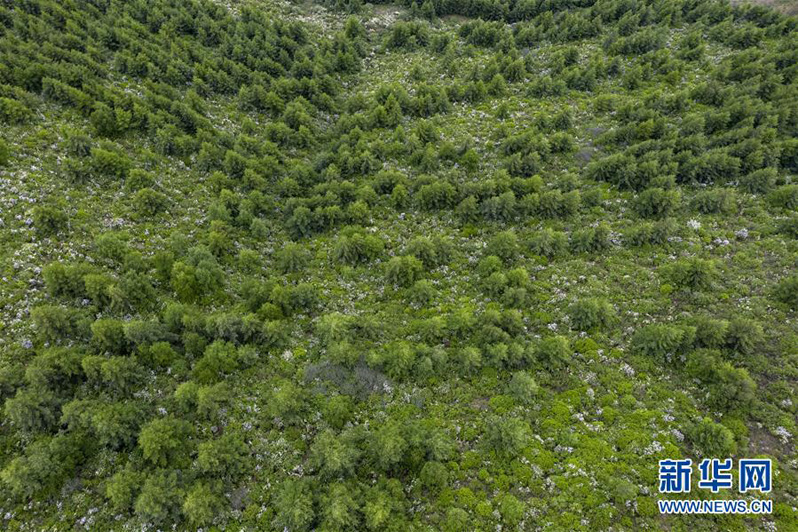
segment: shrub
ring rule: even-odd
[[[591,253],[603,251],[608,248],[610,244],[609,240],[610,234],[609,226],[605,223],[602,223],[597,226],[578,230],[572,233],[570,243],[571,249],[576,253]]]
[[[133,205],[136,210],[136,216],[152,217],[165,210],[169,204],[169,200],[163,193],[156,191],[151,188],[146,187],[138,190],[133,197]]]
[[[442,181],[436,181],[431,184],[424,185],[417,191],[417,198],[420,208],[431,211],[444,210],[453,206],[456,196],[456,190],[452,184]]]
[[[512,262],[518,255],[520,248],[517,236],[514,231],[508,230],[496,234],[488,243],[486,250],[487,256],[496,256],[506,262]]]
[[[62,208],[52,205],[37,206],[33,210],[33,220],[34,226],[38,232],[44,236],[55,236],[67,229],[68,225],[68,219],[67,215]]]
[[[344,234],[337,240],[333,250],[333,258],[338,262],[351,265],[355,265],[369,262],[377,258],[384,248],[384,242],[378,237],[371,235],[365,235],[360,232],[352,232],[350,235]]]
[[[564,253],[567,249],[568,243],[568,236],[563,232],[553,230],[549,228],[545,228],[535,233],[530,240],[530,248],[535,254],[549,258],[553,258]]]
[[[773,292],[775,299],[788,306],[793,309],[798,309],[798,274],[781,279],[776,285]]]
[[[349,476],[353,472],[358,460],[359,452],[357,447],[343,437],[336,437],[332,431],[325,431],[316,437],[310,450],[310,462],[322,478],[331,479]]]
[[[715,423],[710,418],[703,418],[702,420],[693,424],[687,432],[687,436],[695,447],[699,455],[705,457],[728,456],[732,455],[736,447],[733,434],[729,429],[722,425]]]
[[[528,406],[532,404],[539,391],[539,386],[533,377],[525,371],[519,371],[514,373],[508,386],[508,391],[513,398],[521,404]]]
[[[127,511],[131,509],[135,499],[141,487],[144,477],[142,473],[128,469],[115,473],[106,484],[106,496],[110,501],[114,509],[118,511]]]
[[[631,347],[634,352],[662,361],[670,355],[682,352],[691,346],[694,340],[695,330],[687,327],[681,327],[662,324],[652,324],[637,330],[631,340]]]
[[[182,509],[191,524],[200,527],[208,524],[221,512],[225,505],[224,498],[216,493],[207,482],[199,482],[195,483],[187,495],[183,503]]]
[[[775,168],[769,167],[753,171],[740,178],[740,187],[747,192],[754,194],[765,194],[771,191],[775,186],[778,176],[778,172]]]
[[[484,440],[489,449],[494,450],[497,454],[511,457],[518,456],[527,445],[531,436],[531,431],[528,424],[524,420],[513,417],[506,417],[492,416],[487,421],[485,431]]]
[[[573,352],[568,339],[562,336],[554,336],[543,339],[538,343],[536,353],[538,359],[549,369],[554,369],[564,366],[569,362]]]
[[[139,434],[138,443],[146,460],[157,467],[179,467],[186,464],[191,452],[189,445],[193,432],[193,426],[186,421],[170,416],[152,420],[143,426]]]
[[[119,320],[106,318],[97,320],[91,325],[92,337],[92,341],[95,345],[100,353],[121,354],[125,354],[128,346],[124,331],[124,324]]]
[[[717,269],[714,261],[692,257],[685,259],[679,259],[663,267],[663,277],[676,287],[693,291],[697,291],[709,289],[717,276]]]
[[[420,279],[424,270],[422,262],[415,257],[407,255],[394,257],[387,263],[386,270],[386,275],[389,283],[403,287],[408,287]]]
[[[569,311],[572,326],[576,329],[586,331],[594,329],[602,329],[609,326],[615,314],[613,307],[606,300],[595,298],[590,298],[577,301],[570,306]]]
[[[301,271],[306,267],[310,259],[308,250],[302,244],[288,243],[275,253],[276,264],[279,271],[283,273],[292,273]]]
[[[798,185],[792,184],[794,185],[785,185],[778,188],[771,192],[768,196],[769,203],[775,207],[793,210],[798,208]]]
[[[681,196],[678,190],[665,190],[661,188],[648,188],[637,196],[634,203],[634,208],[639,216],[647,218],[662,218],[667,216],[674,212],[678,206],[681,200]]]
[[[710,348],[718,348],[722,346],[726,343],[726,337],[729,326],[729,322],[722,320],[716,320],[706,316],[699,316],[694,318],[694,322],[696,329],[696,345],[701,347]]]
[[[730,213],[734,211],[736,207],[736,202],[734,193],[728,189],[713,189],[700,192],[695,196],[691,202],[692,207],[699,212],[703,214],[724,213]]]
[[[746,318],[736,318],[730,321],[726,334],[726,346],[741,354],[746,355],[754,354],[757,349],[764,339],[764,332],[761,325],[757,322]]]
[[[410,241],[405,251],[406,254],[414,256],[422,262],[425,268],[430,269],[437,267],[445,263],[450,258],[450,247],[446,241],[439,237],[430,238],[422,236],[417,236]]]
[[[141,491],[135,502],[135,513],[144,520],[156,523],[163,523],[178,517],[183,497],[183,491],[180,486],[178,478],[178,472],[173,470],[158,470],[147,477],[141,488]]]
[[[283,529],[300,531],[310,529],[315,517],[313,498],[313,494],[310,483],[303,479],[287,479],[281,484],[276,493],[274,503],[276,514],[274,521],[276,526]]]
[[[234,481],[238,479],[242,473],[246,472],[248,467],[248,449],[241,437],[234,433],[227,432],[220,437],[203,442],[198,446],[197,461],[200,471],[216,478],[223,478]]]

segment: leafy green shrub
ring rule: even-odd
[[[196,526],[202,526],[210,524],[214,518],[221,512],[225,505],[224,498],[213,490],[208,482],[195,482],[193,487],[189,490],[183,503],[182,510],[189,522]]]
[[[334,259],[338,262],[351,265],[355,265],[369,262],[377,258],[384,248],[384,242],[379,237],[372,235],[366,235],[358,231],[351,231],[348,235],[345,230],[342,235],[337,240],[332,253]]]
[[[106,496],[117,511],[127,511],[131,509],[144,479],[143,473],[127,469],[115,473],[106,484]]]
[[[514,373],[508,386],[508,391],[513,398],[521,404],[529,406],[533,403],[539,391],[539,386],[532,376],[526,372],[519,371]]]
[[[528,443],[531,436],[531,431],[528,424],[524,420],[514,417],[507,417],[491,416],[486,423],[484,438],[485,443],[489,449],[500,455],[509,456],[518,456]]]
[[[519,252],[520,248],[517,236],[514,231],[508,230],[496,234],[488,243],[486,250],[486,254],[490,256],[496,256],[506,262],[510,262],[514,260]]]
[[[685,289],[692,291],[699,291],[711,288],[712,284],[718,275],[716,265],[714,261],[692,257],[684,259],[678,259],[672,263],[665,265],[662,269],[663,278],[678,288]]]
[[[718,348],[725,345],[727,333],[730,324],[726,321],[713,319],[708,316],[698,316],[693,319],[696,330],[696,336],[695,340],[697,346],[707,348]]]
[[[729,429],[722,425],[715,423],[710,418],[703,418],[702,420],[693,424],[686,433],[688,437],[700,455],[705,457],[726,456],[730,456],[735,450],[736,446],[733,434]]]
[[[402,287],[408,287],[420,279],[424,270],[422,262],[415,257],[407,255],[394,257],[387,263],[386,270],[387,279],[389,283]]]
[[[798,208],[798,185],[793,184],[791,185],[784,185],[773,190],[768,196],[768,202],[775,207],[793,210]]]
[[[564,232],[552,230],[548,227],[534,233],[530,240],[530,248],[535,254],[549,258],[553,258],[557,256],[561,255],[567,251],[568,243],[568,237]]]
[[[608,327],[612,321],[615,315],[614,307],[605,300],[596,298],[580,299],[572,304],[569,309],[569,313],[572,325],[575,329],[586,331],[594,329],[602,329]]]
[[[733,212],[736,207],[736,200],[732,191],[728,189],[713,189],[700,192],[691,200],[691,205],[694,209],[703,214],[723,213],[727,214]]]
[[[778,172],[775,168],[769,167],[754,171],[741,177],[740,180],[740,187],[747,192],[754,194],[765,194],[771,191],[775,186],[778,176]]]
[[[631,340],[631,349],[635,352],[645,356],[654,358],[663,362],[667,356],[683,352],[691,346],[694,340],[695,329],[687,327],[674,326],[662,324],[652,324],[639,329],[634,334]]]
[[[666,217],[674,212],[678,207],[681,200],[681,196],[678,190],[665,190],[661,188],[653,187],[645,190],[638,195],[635,199],[634,208],[638,215],[645,218],[661,218]]]
[[[11,151],[6,141],[0,138],[0,166],[6,166],[10,159],[11,155]]]
[[[755,353],[764,340],[764,332],[761,325],[756,321],[745,318],[735,318],[730,321],[726,334],[726,346],[739,353],[745,355],[750,355]]]
[[[55,236],[65,231],[68,227],[68,216],[61,207],[53,205],[36,206],[33,210],[33,220],[34,226],[38,232],[44,236]]]
[[[775,299],[788,306],[793,309],[798,308],[798,275],[792,275],[784,278],[777,283],[773,292]]]
[[[139,434],[138,443],[146,460],[157,467],[179,467],[185,464],[191,453],[190,440],[193,434],[193,427],[186,421],[170,416],[152,420],[143,426]],[[139,505],[137,501],[137,513]]]
[[[303,245],[294,243],[287,243],[275,253],[276,264],[279,271],[283,273],[293,273],[302,271],[306,267],[309,262],[310,254]]]
[[[147,187],[138,190],[133,197],[133,205],[138,216],[151,217],[165,210],[169,204],[168,198],[162,193]]]
[[[537,344],[536,355],[543,365],[550,369],[555,369],[563,366],[568,363],[573,353],[570,343],[567,338],[560,336],[546,337]]]
[[[178,472],[174,470],[163,470],[156,471],[148,476],[142,485],[140,493],[135,502],[135,513],[144,520],[155,523],[164,523],[178,517],[183,499],[183,493],[178,478]]]
[[[274,523],[278,527],[297,531],[310,529],[315,517],[312,489],[310,483],[303,479],[289,479],[284,481],[278,489],[275,496],[274,505],[276,512]]]
[[[602,223],[594,227],[590,227],[574,231],[571,235],[570,246],[574,253],[590,253],[601,252],[609,247],[610,229],[606,223]]]

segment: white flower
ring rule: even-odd
[[[693,228],[691,229],[697,230],[701,228],[701,223],[696,220],[692,219],[687,221],[687,223],[688,227]]]

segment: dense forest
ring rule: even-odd
[[[209,0],[9,0],[0,6],[0,528],[4,530],[553,530],[798,531],[798,20],[764,6],[732,5],[726,0],[432,0],[366,4],[359,1]],[[662,516],[656,506],[659,459],[756,457],[773,459],[773,514],[758,516]],[[691,497],[724,498],[729,494],[694,491]]]

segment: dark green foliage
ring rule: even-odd
[[[676,190],[664,190],[660,188],[648,188],[637,196],[634,206],[635,210],[641,217],[650,218],[660,218],[668,216],[674,212],[678,207],[681,199],[680,193]]]
[[[393,257],[387,264],[386,271],[387,281],[392,284],[402,287],[409,287],[422,276],[423,269],[423,263],[415,257],[408,255]]]
[[[733,453],[736,447],[733,434],[729,429],[722,425],[715,423],[708,418],[704,418],[691,426],[687,434],[691,442],[694,446],[701,456],[707,457],[718,456],[727,456]]]
[[[42,236],[49,237],[56,236],[66,230],[68,226],[68,216],[62,207],[54,205],[36,206],[33,211],[33,224],[36,229]]]
[[[353,229],[348,232],[344,231],[342,235],[337,240],[333,249],[333,258],[338,262],[350,265],[355,265],[369,262],[377,258],[384,248],[384,243],[379,237],[368,234]]]
[[[608,327],[611,323],[615,315],[614,309],[606,300],[595,298],[591,298],[578,300],[570,306],[569,311],[572,326],[577,329],[587,331],[593,329],[602,329]]]
[[[191,451],[189,445],[193,430],[188,422],[171,417],[155,419],[143,426],[139,434],[138,443],[145,459],[154,465],[161,467],[173,466],[178,467],[186,463]],[[136,505],[138,513],[139,504],[138,500]]]
[[[662,360],[677,354],[690,347],[693,341],[695,330],[687,327],[680,327],[661,324],[655,324],[646,326],[636,331],[633,336],[631,342],[632,349],[636,352],[646,356]]]
[[[685,259],[679,259],[662,267],[663,277],[675,287],[692,291],[708,290],[718,275],[717,269],[714,261],[693,257]]]
[[[785,278],[778,282],[773,291],[775,298],[786,305],[788,305],[792,308],[798,308],[798,276],[791,276]]]

